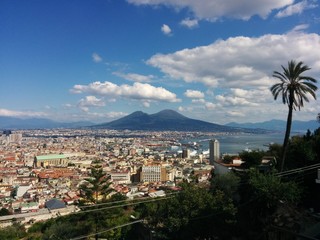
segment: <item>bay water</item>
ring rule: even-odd
[[[181,140],[182,145],[183,144],[189,143],[190,145],[194,144],[197,148],[199,152],[204,151],[208,151],[209,147],[209,143],[210,139],[217,139],[220,144],[220,154],[236,154],[241,152],[244,150],[268,150],[270,144],[276,143],[277,144],[283,144],[284,133],[269,133],[267,134],[246,134],[226,135],[222,135],[210,136],[210,138],[207,136],[196,138],[185,139]]]

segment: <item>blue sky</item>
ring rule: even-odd
[[[155,113],[164,109],[172,109],[192,118],[223,124],[233,121],[240,122],[255,122],[273,119],[286,119],[287,107],[280,100],[274,101],[269,89],[277,80],[271,77],[274,70],[281,71],[281,65],[286,65],[290,59],[302,61],[310,67],[308,75],[320,80],[320,9],[319,2],[314,0],[295,1],[291,0],[241,0],[237,1],[211,0],[196,1],[192,0],[52,0],[0,0],[0,116],[29,117],[41,117],[61,121],[79,121],[108,122],[139,110],[149,113]],[[314,120],[320,110],[319,102],[310,98],[310,102],[294,114],[294,120]]]

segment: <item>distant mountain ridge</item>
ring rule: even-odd
[[[42,118],[28,118],[24,119],[13,117],[0,116],[0,129],[43,129],[64,128],[73,128],[89,126],[93,125],[94,123],[87,121],[72,122],[70,123],[53,121],[53,120]]]
[[[216,124],[194,119],[189,118],[175,111],[171,110],[164,110],[154,114],[149,114],[139,111],[134,112],[131,114],[117,120],[110,122],[96,125],[91,127],[105,129],[128,130],[138,130],[161,131],[200,131],[223,132],[255,132],[256,130],[251,129],[247,129]]]
[[[237,132],[241,131],[248,132],[279,131],[285,132],[286,121],[280,120],[272,120],[263,122],[251,123],[239,123],[233,122],[223,125],[216,124],[189,118],[173,110],[164,110],[154,114],[148,114],[141,111],[137,111],[117,120],[100,124],[95,124],[89,121],[69,122],[59,122],[43,118],[30,118],[24,119],[13,117],[0,116],[0,130],[9,129],[42,129],[65,128],[80,128],[84,127],[97,128],[102,128],[124,130],[122,129],[135,130],[149,130],[164,131],[168,130],[173,131],[207,131],[230,132]],[[315,119],[310,121],[293,121],[292,127],[292,131],[299,132],[305,132],[309,129],[312,131],[320,127],[320,125]]]
[[[255,128],[253,129],[259,128],[269,130],[281,131],[285,131],[286,127],[286,121],[280,120],[270,120],[268,121],[252,123],[251,122],[245,123],[239,123],[233,122],[226,124],[226,126],[244,128]],[[309,129],[310,131],[314,131],[316,129],[320,127],[320,123],[319,123],[315,120],[305,121],[301,121],[295,120],[292,122],[292,126],[291,131],[300,132],[305,132]]]

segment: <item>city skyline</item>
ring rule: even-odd
[[[73,121],[86,120],[98,123],[112,121],[136,111],[155,113],[164,109],[173,109],[190,118],[223,124],[230,122],[257,122],[275,119],[286,120],[287,108],[280,100],[274,101],[269,89],[277,80],[271,77],[274,70],[281,71],[281,65],[286,66],[287,62],[292,59],[303,62],[312,68],[306,74],[320,80],[320,18],[318,1],[308,0],[297,1],[289,0],[274,1],[260,0],[255,4],[247,0],[240,0],[236,4],[219,0],[191,1],[159,0],[51,1],[37,1],[5,0],[0,2],[0,79],[0,116],[49,118],[58,121]],[[320,111],[318,102],[310,98],[310,102],[294,114],[294,120],[314,120]]]

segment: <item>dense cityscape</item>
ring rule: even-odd
[[[4,131],[1,137],[1,201],[2,207],[7,209],[14,213],[30,213],[24,216],[22,223],[26,223],[33,219],[43,220],[53,217],[48,211],[38,211],[47,207],[46,203],[53,199],[59,199],[69,206],[64,213],[75,211],[74,205],[79,198],[79,185],[89,174],[93,163],[100,162],[104,171],[111,176],[112,186],[116,191],[130,198],[151,194],[162,186],[175,187],[178,181],[190,181],[191,175],[196,176],[200,182],[208,181],[213,167],[208,161],[208,153],[189,156],[194,147],[192,143],[182,145],[178,140],[187,137],[201,136],[209,133],[161,132],[152,132],[100,130],[87,130],[62,129],[58,130],[38,130]],[[13,218],[21,218],[15,215],[1,222],[2,226],[10,225]],[[182,149],[182,151],[177,151],[177,148]]]
[[[107,176],[110,192],[105,195],[101,189],[96,191],[97,196],[86,204],[97,204],[105,198],[114,201],[113,197],[121,195],[123,200],[127,202],[145,199],[161,199],[184,190],[183,183],[195,184],[207,188],[220,176],[243,172],[253,166],[262,173],[268,173],[277,165],[277,156],[263,155],[271,153],[258,150],[245,150],[241,153],[220,154],[219,138],[233,133],[183,132],[160,132],[78,129],[43,129],[41,130],[4,130],[0,138],[0,175],[1,183],[0,202],[3,214],[0,218],[0,225],[2,229],[18,224],[26,229],[31,228],[36,224],[70,215],[83,211],[82,207],[86,197],[83,193],[83,186],[93,174],[97,165],[103,172],[102,176]],[[181,143],[183,139],[205,137],[210,139],[208,152],[201,150],[196,142]],[[255,154],[259,153],[258,162],[246,164],[246,154]],[[149,239],[143,232],[136,239]],[[225,184],[234,184],[233,180],[227,179]],[[315,181],[320,183],[319,173]],[[83,239],[89,239],[89,232]],[[39,239],[46,239],[44,234]],[[108,239],[119,239],[108,236]]]

